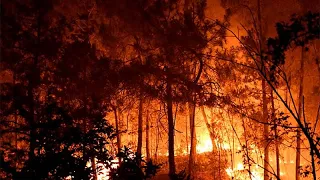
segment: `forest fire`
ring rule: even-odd
[[[196,148],[197,152],[197,153],[210,152],[214,149],[213,148],[211,140],[209,137],[205,138],[204,137],[200,139],[202,140],[198,143]]]
[[[1,0],[0,59],[0,179],[11,180],[31,179],[38,180],[59,179],[104,180],[188,180],[300,180],[309,179],[316,180],[320,175],[320,0],[285,0],[281,1],[259,0],[80,0],[59,1],[26,0]]]

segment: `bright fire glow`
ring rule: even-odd
[[[99,170],[99,172],[95,174],[97,174],[97,180],[108,180],[110,177],[109,178],[110,168],[106,168],[105,165],[104,165],[100,163],[96,163],[96,166]],[[113,159],[115,160],[111,160],[111,168],[114,169],[118,168],[119,164],[119,160],[117,159]],[[89,162],[91,161],[87,162],[87,167],[91,167],[91,162]],[[94,160],[97,162],[97,159]]]
[[[210,137],[209,139],[205,139],[197,143],[197,148],[196,146],[197,153],[211,152],[213,148],[212,143]]]
[[[227,175],[231,178],[234,179],[244,180],[248,179],[257,180],[263,180],[263,173],[257,169],[251,169],[251,173],[249,174],[248,169],[246,169],[244,165],[242,163],[238,163],[236,168],[234,169],[233,169],[230,167],[229,166],[226,170]],[[249,176],[251,174],[251,179]]]
[[[198,154],[206,152],[211,152],[213,149],[213,147],[211,139],[209,136],[210,135],[204,135],[202,136],[201,137],[199,141],[198,141],[196,149]],[[226,150],[230,149],[230,145],[227,143],[221,143],[217,140],[215,140],[215,146],[220,149]]]

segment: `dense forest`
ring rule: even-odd
[[[280,1],[268,0],[66,0],[1,0],[0,79],[0,179],[27,180],[71,179],[92,180],[112,179],[117,180],[142,180],[146,179],[165,180],[226,180],[267,180],[316,179],[320,177],[320,0],[286,0]]]

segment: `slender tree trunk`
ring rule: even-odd
[[[85,117],[83,117],[84,134],[85,132],[86,134],[88,130],[89,131],[92,126],[93,125],[89,122],[87,121],[91,118],[89,118],[88,107],[88,99],[87,101],[88,95],[88,87],[87,70],[87,66],[85,66],[84,71],[85,80],[84,81],[84,88],[85,86],[84,93],[84,100],[83,98],[84,104],[84,113]],[[93,180],[97,180],[96,163],[95,159],[95,155],[94,154],[90,156],[91,161],[91,165],[93,174]],[[89,59],[85,58],[85,64],[88,65],[88,60]],[[85,149],[84,147],[83,152],[85,155]],[[93,147],[91,144],[90,146],[91,150]],[[89,125],[89,127],[86,126]],[[84,146],[85,148],[85,145]]]
[[[305,55],[304,46],[302,46],[300,64],[300,84],[299,89],[298,114],[298,120],[299,118],[301,122],[302,120],[302,115],[303,111],[302,107],[303,95],[303,89],[304,71],[304,57]],[[299,129],[298,128],[297,133],[296,158],[296,180],[299,180],[300,178],[300,171],[299,173],[300,165],[301,143],[301,130]]]
[[[232,159],[231,157],[232,163],[232,170],[234,170],[235,160],[235,132],[233,129],[232,134]],[[233,116],[231,120],[231,125],[234,130]]]
[[[269,173],[268,175],[269,169],[269,154],[268,131],[268,119],[267,100],[267,93],[266,88],[267,88],[265,79],[263,77],[262,79],[262,96],[263,110],[262,108],[264,126],[263,130],[264,142],[264,180],[268,180],[269,178]],[[264,70],[264,62],[262,53],[264,41],[264,39],[262,31],[261,4],[261,0],[257,0],[258,17],[259,35],[259,44],[260,62],[262,73],[266,73]]]
[[[210,137],[212,144],[212,148],[213,146],[212,152],[214,152],[216,150],[215,143],[214,126],[213,128],[212,124],[214,123],[209,123],[208,118],[207,120],[207,116],[205,112],[204,106],[201,106],[201,111],[205,122],[208,130],[209,132]]]
[[[117,144],[118,154],[121,150],[121,137],[119,129],[119,121],[118,117],[117,108],[116,106],[113,106],[113,110],[115,118],[116,134]]]
[[[168,124],[168,142],[169,160],[169,175],[172,180],[175,173],[175,166],[174,147],[174,123],[173,114],[172,95],[172,90],[170,77],[167,77],[167,84],[166,91],[167,99],[166,97],[167,106]]]
[[[275,113],[274,98],[272,88],[270,94],[271,94],[272,112],[272,118],[274,122],[275,126],[274,128],[275,140],[276,159],[276,173],[278,180],[280,177],[280,157],[279,148],[278,135],[277,122],[275,117]]]
[[[301,146],[301,131],[298,129],[296,133],[297,133],[296,148],[296,173],[295,171],[296,180],[300,180],[300,162],[301,148],[300,150]]]
[[[157,163],[158,159],[158,154],[159,140],[160,133],[159,128],[159,123],[160,117],[161,116],[159,115],[156,123],[156,140],[155,144],[156,142],[155,147],[155,160]],[[160,114],[161,110],[161,107],[159,113]]]
[[[262,87],[263,105],[263,122],[265,123],[263,126],[264,131],[263,129],[264,143],[264,180],[269,180],[269,165],[270,167],[269,160],[269,150],[268,135],[269,135],[268,120],[267,115],[268,117],[267,105],[266,88],[266,81],[264,80],[262,80]]]
[[[194,123],[194,114],[193,110],[195,109],[195,105],[193,108],[192,106],[189,102],[188,104],[189,114],[190,132],[190,146],[189,161],[189,165],[188,169],[189,173],[191,176],[192,178],[192,170],[194,165],[194,161],[195,151],[196,141],[194,141],[195,136]],[[190,6],[191,4],[191,0],[185,0],[184,3],[184,13],[185,23],[188,24],[188,18],[192,17],[191,16]],[[187,147],[187,152],[189,151],[189,148]],[[188,142],[187,140],[187,145],[188,146]],[[188,139],[188,135],[186,138]]]
[[[88,130],[89,131],[92,126],[92,125],[89,121],[88,123],[89,117],[87,106],[88,106],[87,95],[87,86],[86,82],[88,81],[85,81],[85,95],[84,99],[85,97],[84,104],[85,109],[84,126],[84,131],[86,134]],[[91,164],[93,175],[93,180],[97,180],[97,175],[96,166],[95,155],[93,155],[95,154],[91,155],[90,160],[91,158]],[[92,144],[91,146],[90,144],[90,148],[93,148]],[[85,75],[86,73],[86,67],[85,69]],[[87,123],[89,124],[87,128]],[[85,149],[84,152],[85,154]]]
[[[143,98],[141,93],[140,92],[139,103],[138,120],[138,141],[137,150],[137,154],[142,155],[141,152],[142,154],[142,141],[143,137],[142,139],[143,123]]]
[[[219,180],[221,180],[221,146],[218,150],[218,170]]]
[[[190,140],[191,144],[190,146],[189,163],[189,174],[191,177],[192,178],[194,173],[194,171],[193,173],[195,163],[196,149],[196,145],[197,141],[196,139],[195,122],[195,111],[196,107],[194,103],[192,102],[187,104],[189,104],[189,108],[190,126]]]
[[[279,144],[280,143],[276,142],[276,166],[277,170],[276,168],[277,172],[277,178],[280,178],[280,174],[281,176],[280,171],[280,155],[279,148]],[[275,131],[277,131],[276,129]],[[277,139],[276,141],[278,141]]]
[[[159,122],[161,118],[161,111],[162,113],[161,103],[159,106],[159,112],[158,117],[156,123],[156,140],[155,144],[156,142],[155,149],[155,161],[158,162],[158,149],[159,145],[160,133],[159,126]]]
[[[315,61],[315,62],[317,66],[318,74],[320,77],[320,54],[319,56],[320,50],[319,52],[320,47],[318,48],[317,42],[316,45],[315,44],[317,50],[316,53],[317,54],[315,58],[314,57]]]
[[[246,148],[244,152],[245,154],[244,153],[244,158],[246,158],[246,161],[249,162],[248,165],[248,174],[250,178],[250,180],[252,180],[252,176],[250,175],[252,175],[251,166],[252,166],[250,162],[250,157],[249,153],[248,148]],[[243,119],[242,120],[242,125],[244,134],[245,146],[246,147],[249,147],[246,130],[245,123]]]
[[[312,168],[313,180],[314,180],[318,179],[316,178],[317,174],[316,173],[316,169],[314,155],[314,150],[312,149],[310,149],[311,160]]]
[[[189,151],[189,141],[188,138],[189,140],[188,131],[188,116],[186,116],[186,153],[190,152]]]
[[[150,137],[149,126],[149,116],[148,111],[147,109],[146,116],[147,116],[146,119],[146,156],[147,162],[150,158],[150,148],[149,141]]]

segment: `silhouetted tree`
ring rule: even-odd
[[[87,163],[93,156],[97,157],[99,163],[107,164],[111,159],[107,146],[114,136],[114,130],[103,117],[103,112],[92,120],[92,127],[88,132],[83,132],[81,127],[70,115],[70,113],[53,101],[49,102],[42,106],[37,115],[39,120],[32,128],[36,129],[35,138],[35,145],[34,149],[15,149],[15,147],[6,143],[1,151],[1,168],[6,174],[8,178],[11,177],[14,179],[62,179],[68,176],[78,179],[89,179],[93,173],[91,167],[87,167]],[[9,132],[18,132],[23,135],[18,140],[19,143],[26,141],[28,142],[30,138],[28,134],[31,128],[27,125],[20,125],[19,128],[8,128],[0,132],[2,136]],[[20,160],[21,166],[16,168],[16,158],[13,156],[17,156]],[[34,157],[26,156],[29,151],[34,151]]]

